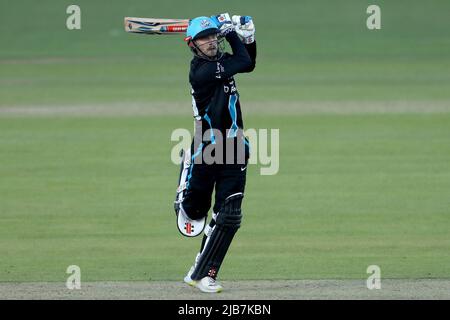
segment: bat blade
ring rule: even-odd
[[[125,32],[153,35],[180,34],[185,33],[189,23],[189,19],[168,19],[148,18],[126,17],[125,16],[124,21]]]

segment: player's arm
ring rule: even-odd
[[[256,63],[256,57],[257,53],[255,37],[255,28],[252,17],[248,16],[238,16],[236,15],[232,17],[232,22],[239,37],[244,44],[250,57],[252,61],[252,65],[247,69],[243,72],[250,72],[254,70]]]
[[[242,72],[252,72],[254,69],[256,65],[256,58],[257,52],[256,45],[256,41],[253,41],[255,42],[249,44],[245,44],[245,47],[249,55],[252,62],[252,63],[249,68],[246,69]]]
[[[225,36],[231,47],[234,54],[230,58],[220,61],[213,61],[205,63],[198,68],[193,76],[194,81],[199,84],[220,81],[231,77],[238,73],[246,72],[252,65],[252,61],[248,51],[237,35],[235,31],[231,30]]]
[[[232,32],[232,36],[227,36],[226,38],[230,44],[233,52],[233,57],[242,57],[241,60],[244,68],[238,72],[248,72],[254,69],[255,64],[256,60],[256,44],[255,42],[247,44],[243,44],[239,37],[237,32]],[[248,58],[250,58],[250,63],[248,63]]]

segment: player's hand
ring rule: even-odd
[[[223,25],[224,24],[231,24],[232,22],[229,13],[222,13],[222,14],[211,16],[211,19],[215,22],[217,27],[220,29]]]
[[[234,30],[234,26],[229,14],[228,13],[224,13],[214,16],[210,17],[216,24],[220,31],[220,35],[224,36],[230,32]]]
[[[232,22],[238,35],[243,43],[248,44],[253,43],[255,40],[254,36],[255,34],[255,27],[251,16],[240,16],[234,15],[232,18]]]

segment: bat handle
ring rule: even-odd
[[[241,25],[245,25],[247,23],[251,20],[252,20],[252,17],[250,16],[242,16],[241,15],[240,20]]]

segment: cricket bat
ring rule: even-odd
[[[154,35],[154,34],[161,35],[174,34],[178,34],[185,33],[189,24],[190,19],[168,19],[148,18],[128,17],[124,17],[124,23],[125,31],[132,33],[136,33]],[[216,20],[219,25],[227,22],[225,21],[231,21],[230,17],[228,13],[223,13],[216,16],[211,16],[212,19]],[[249,21],[245,20],[252,17],[247,16],[241,16],[241,23],[242,25]]]
[[[132,33],[136,33],[152,35],[163,35],[178,34],[185,33],[187,29],[189,23],[189,19],[168,19],[148,18],[124,17],[124,23],[125,31]]]

